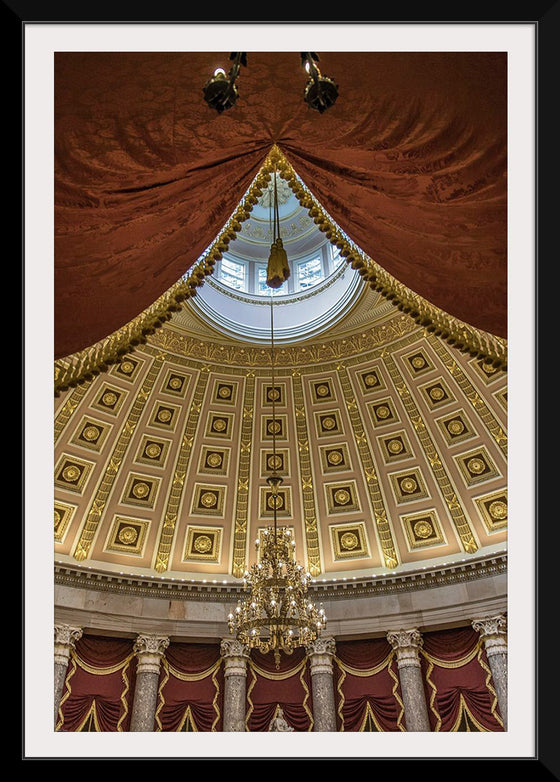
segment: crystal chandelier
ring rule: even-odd
[[[277,512],[280,502],[279,489],[284,479],[277,473],[276,434],[274,327],[274,300],[271,295],[271,361],[272,415],[272,460],[273,470],[266,480],[270,488],[270,504],[272,508],[273,524],[261,531],[256,541],[257,560],[244,575],[244,586],[249,595],[245,600],[239,602],[234,612],[228,615],[229,630],[241,642],[251,649],[256,648],[264,654],[273,651],[277,669],[280,663],[280,653],[292,654],[295,648],[305,646],[315,640],[326,626],[326,617],[322,605],[318,608],[306,597],[311,576],[295,558],[295,541],[289,528],[277,525]],[[275,215],[277,215],[277,192],[274,186]],[[272,252],[269,265],[276,263]],[[278,287],[276,279],[269,287]],[[276,226],[279,234],[279,222]]]

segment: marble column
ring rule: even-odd
[[[419,650],[423,642],[420,632],[416,629],[392,631],[387,634],[387,639],[396,652],[398,669],[404,708],[407,732],[431,731],[430,726],[424,688],[419,655]]]
[[[157,703],[157,698],[161,660],[169,643],[169,638],[152,634],[142,634],[137,637],[134,646],[134,651],[137,657],[136,681],[130,727],[130,732],[151,732],[154,728],[154,722]]]
[[[336,716],[334,694],[333,671],[333,660],[336,648],[334,638],[330,637],[320,637],[306,647],[309,660],[312,686],[314,731],[336,731]]]
[[[246,704],[246,688],[247,664],[249,657],[249,648],[236,639],[223,639],[221,643],[221,654],[224,660],[224,674],[225,678],[224,697],[223,732],[242,732],[246,730],[245,722]]]
[[[58,719],[58,712],[69,661],[71,649],[74,648],[75,642],[81,638],[82,634],[81,628],[63,624],[54,625],[54,720],[55,730]]]
[[[489,665],[498,702],[498,706],[505,730],[507,730],[507,650],[506,619],[502,614],[496,616],[477,619],[472,620],[472,627],[479,632],[484,643]]]

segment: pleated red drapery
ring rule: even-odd
[[[248,664],[246,725],[248,731],[267,731],[279,707],[283,710],[286,723],[296,731],[311,731],[313,726],[311,682],[304,649],[296,649],[292,655],[281,655],[280,668],[276,668],[273,653],[265,655],[253,650]]]
[[[133,652],[133,641],[127,640],[90,636],[84,635],[77,642],[75,647],[72,651],[60,704],[57,730],[73,732],[88,730],[103,732],[125,731],[129,729],[135,682],[136,658]]]
[[[218,645],[170,643],[163,658],[155,720],[155,731],[221,731],[223,715],[223,669]]]
[[[396,664],[391,646],[385,638],[354,641],[337,641],[334,671],[335,696],[337,713],[337,730],[346,732],[373,729],[383,732],[405,730],[404,713]]]
[[[498,732],[503,730],[503,724],[500,716],[487,658],[479,634],[471,628],[467,627],[423,634],[423,645],[421,653],[421,661],[430,722],[433,731],[477,730]]]
[[[58,52],[55,56],[55,359],[93,345],[137,316],[179,279],[223,228],[272,147],[276,143],[310,190],[352,241],[401,282],[448,313],[480,329],[505,338],[507,318],[506,227],[506,53],[481,52],[340,52],[320,54],[320,68],[340,85],[338,102],[322,115],[307,108],[302,98],[305,80],[298,53],[252,52],[238,82],[240,98],[233,108],[219,115],[205,104],[201,88],[217,65],[228,66],[228,53],[172,52]]]

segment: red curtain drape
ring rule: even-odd
[[[246,726],[248,731],[268,731],[270,723],[279,707],[283,710],[286,722],[296,731],[311,731],[313,724],[311,683],[304,650],[298,649],[291,655],[281,655],[280,666],[276,667],[273,653],[265,655],[253,650],[248,665]]]
[[[208,731],[220,731],[222,727],[223,705],[223,669],[221,662],[219,645],[212,645],[171,643],[167,649],[162,665],[155,721],[155,731],[180,731],[185,730]]]
[[[483,643],[478,633],[472,628],[466,627],[423,634],[423,645],[421,653],[421,661],[431,729],[437,731],[475,730],[500,732],[504,729]]]
[[[454,316],[499,336],[507,336],[506,221],[507,57],[503,52],[334,52],[320,54],[321,71],[337,81],[341,93],[335,105],[322,115],[309,109],[301,98],[305,81],[297,52],[250,53],[239,80],[240,100],[220,116],[203,101],[202,87],[217,65],[228,67],[228,53],[174,52],[56,52],[55,63],[55,359],[83,349],[129,322],[176,282],[220,232],[275,142],[325,209],[357,245],[405,285]]]
[[[60,704],[57,730],[71,732],[87,729],[103,732],[112,731],[127,731],[130,723],[135,681],[136,658],[133,652],[133,642],[128,640],[89,636],[82,636],[72,651]]]
[[[347,732],[368,729],[373,725],[379,732],[405,730],[404,713],[395,661],[393,652],[387,640],[382,638],[359,641],[337,641],[335,664],[334,668],[337,717],[337,730]]]

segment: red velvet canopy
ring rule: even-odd
[[[121,327],[149,306],[191,266],[224,226],[272,147],[276,143],[302,180],[351,240],[399,281],[454,317],[502,338],[507,326],[506,233],[507,54],[503,53],[454,52],[442,53],[319,53],[321,71],[339,84],[338,102],[321,115],[303,103],[305,76],[298,53],[250,53],[238,80],[239,98],[235,106],[219,115],[204,102],[202,87],[217,65],[229,68],[229,53],[166,53],[64,52],[55,54],[55,359],[88,347]]]

